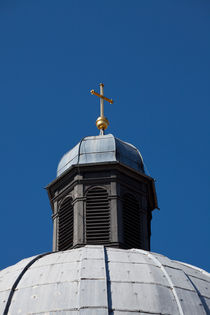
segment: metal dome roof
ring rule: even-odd
[[[210,275],[203,270],[177,261],[173,261],[166,257],[158,254],[136,249],[126,250],[111,248],[106,248],[102,246],[87,246],[76,249],[36,256],[21,261],[15,265],[0,271],[0,313],[13,315],[22,314],[71,314],[100,315],[111,314],[115,315],[154,314],[179,314],[192,315],[209,314],[210,298]]]
[[[84,137],[76,146],[64,155],[59,163],[57,171],[57,176],[61,175],[65,171],[71,166],[76,164],[99,163],[117,161],[136,170],[140,172],[144,172],[143,160],[141,155],[137,148],[130,144],[122,141],[111,134],[106,135],[94,136]]]

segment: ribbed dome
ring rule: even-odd
[[[110,314],[117,315],[158,314],[179,314],[192,315],[209,314],[210,296],[210,275],[203,270],[186,264],[171,260],[164,256],[158,254],[136,249],[126,250],[111,248],[106,248],[102,246],[87,246],[77,249],[52,253],[29,258],[21,261],[15,265],[0,271],[0,313],[13,315],[22,314],[65,314],[106,315]]]
[[[132,145],[114,137],[111,133],[107,135],[93,136],[83,138],[76,146],[64,155],[59,163],[57,171],[57,176],[61,175],[66,170],[73,165],[79,164],[111,162],[119,162],[136,170],[137,171],[144,173],[144,169],[143,162],[140,152]]]

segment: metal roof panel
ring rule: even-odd
[[[48,254],[47,256],[38,256],[24,260],[17,264],[0,272],[0,313],[3,313],[6,304],[9,303],[9,314],[13,315],[20,314],[75,314],[104,315],[109,313],[114,315],[135,314],[172,314],[199,315],[209,313],[209,306],[210,275],[201,269],[174,261],[158,254],[136,249],[126,250],[90,245],[81,248]],[[17,278],[20,277],[19,282],[15,285]],[[9,300],[9,294],[11,298],[11,304]],[[205,280],[201,278],[205,275]]]
[[[119,139],[115,138],[111,133],[107,135],[93,136],[83,138],[77,145],[63,156],[58,165],[57,176],[59,176],[65,171],[73,165],[81,164],[98,163],[110,162],[117,161],[138,171],[144,173],[143,160],[141,155],[139,151],[132,145]]]

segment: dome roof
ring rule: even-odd
[[[119,162],[136,170],[137,171],[144,173],[143,159],[140,153],[137,148],[130,144],[122,141],[111,134],[106,135],[94,136],[84,137],[76,146],[64,155],[59,163],[57,171],[57,176],[61,175],[66,170],[73,165],[79,164],[111,162],[114,161]]]
[[[35,256],[21,261],[15,265],[0,271],[0,314],[11,314],[69,314],[104,315],[110,313],[116,315],[133,314],[179,314],[192,315],[207,314],[210,303],[210,275],[203,270],[183,263],[171,260],[164,256],[138,249],[125,250],[92,245],[71,250]]]

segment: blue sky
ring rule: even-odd
[[[97,90],[100,82],[105,83],[105,95],[114,99],[114,105],[105,104],[105,113],[111,122],[107,132],[133,144],[139,148],[151,176],[155,178],[160,211],[153,211],[151,250],[161,253],[171,258],[189,263],[210,271],[209,247],[210,163],[209,88],[210,78],[210,2],[206,0],[153,0],[100,0],[79,1],[67,0],[58,1],[52,0],[0,0],[0,95],[1,113],[0,136],[1,158],[1,227],[0,231],[1,251],[0,268],[4,268],[26,257],[51,250],[52,228],[50,204],[44,187],[55,178],[57,165],[63,154],[70,149],[85,136],[99,134],[94,123],[99,114],[99,100],[88,92],[92,89]]]

